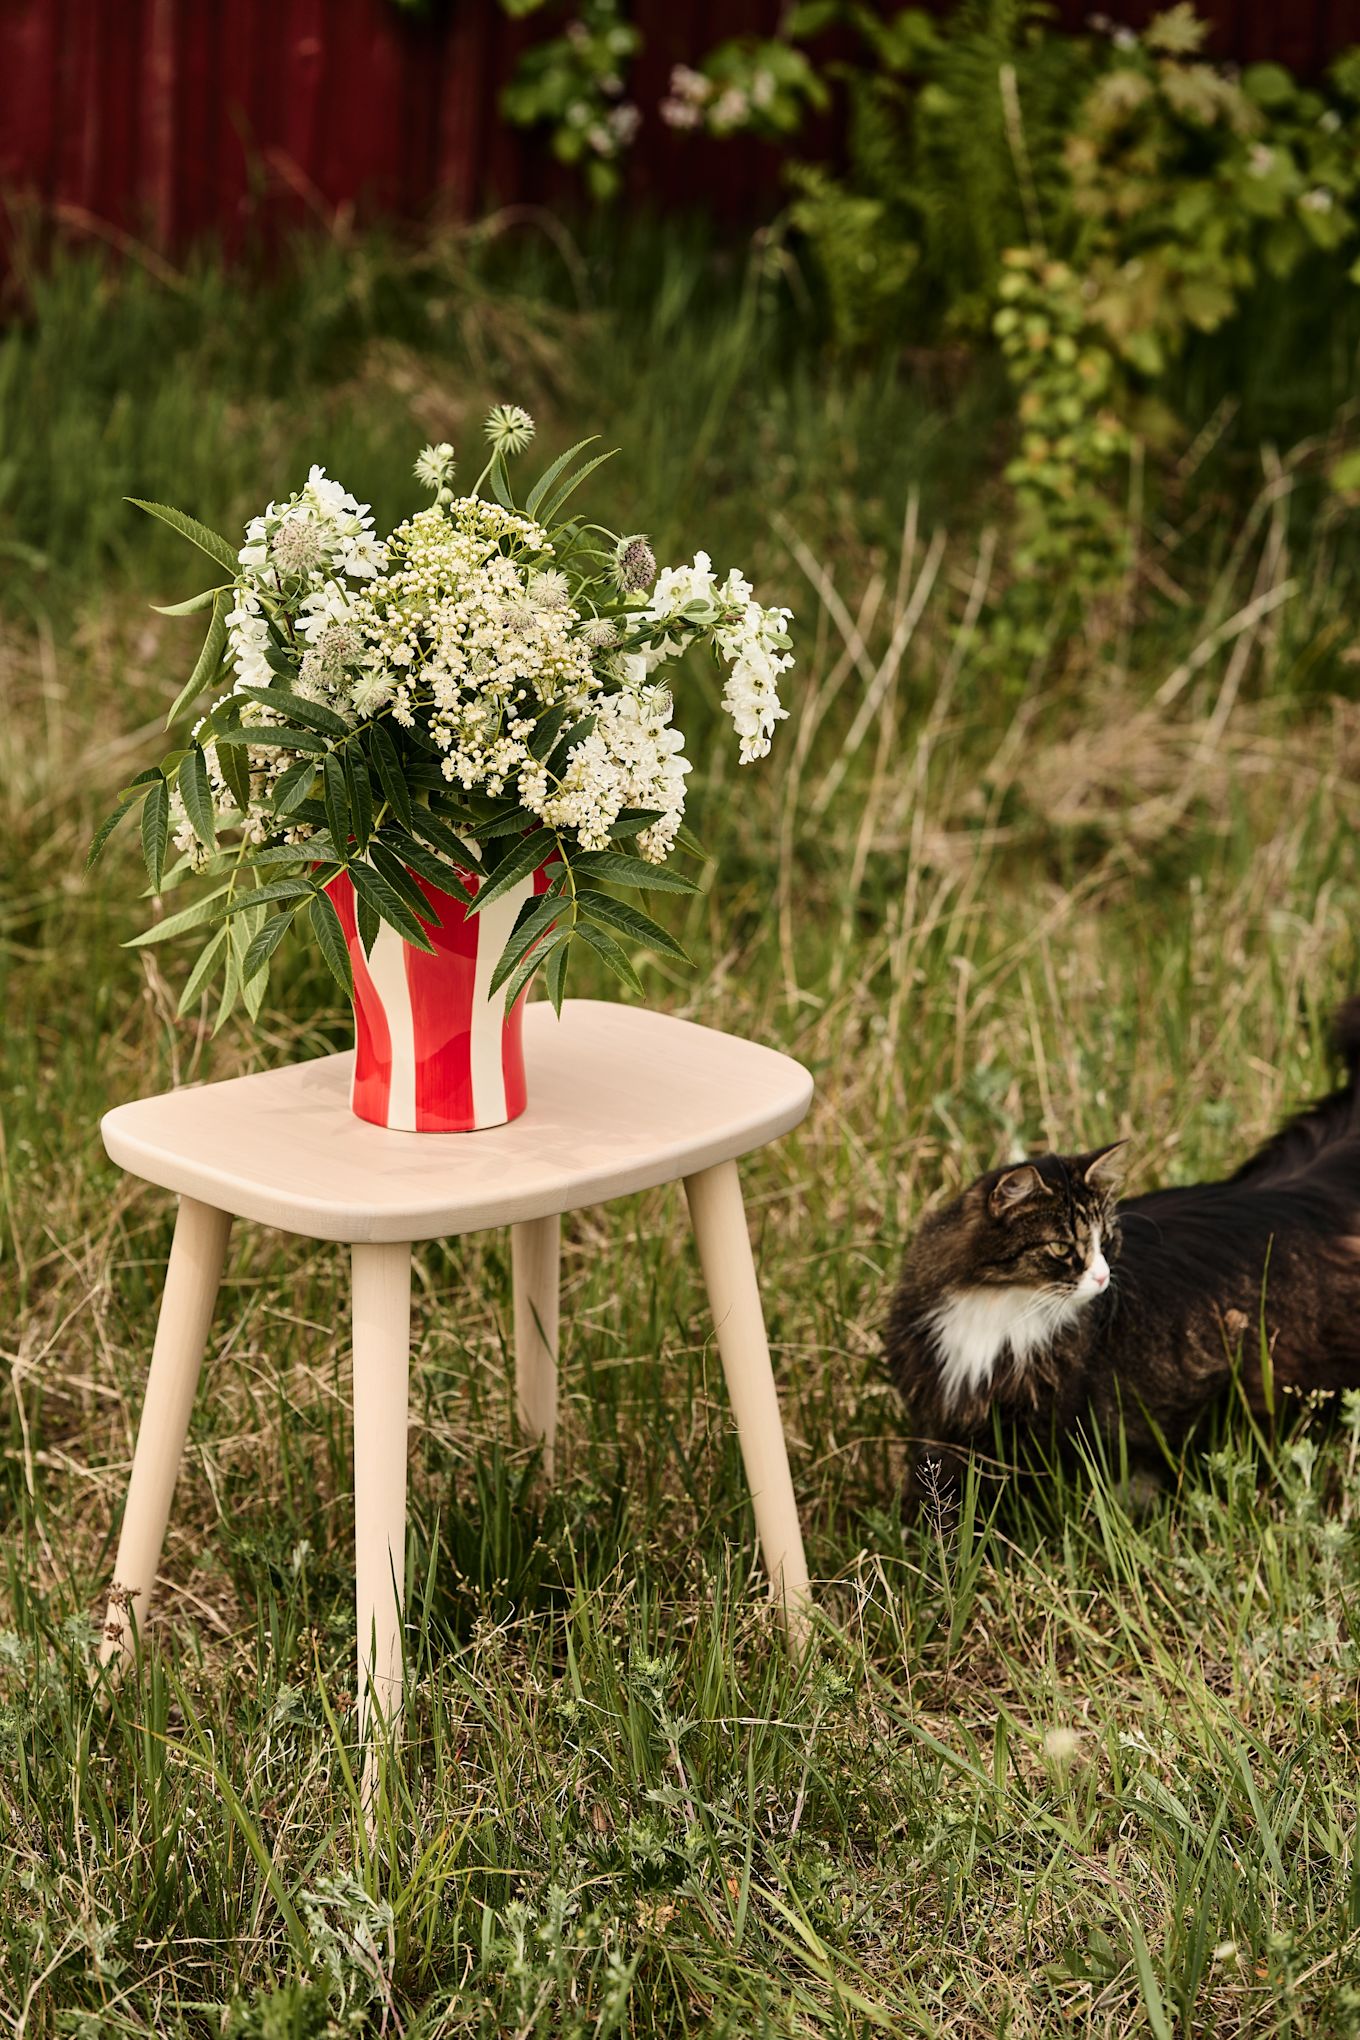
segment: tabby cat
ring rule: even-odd
[[[970,1450],[991,1452],[995,1423],[1061,1439],[1086,1422],[1110,1436],[1122,1422],[1131,1447],[1155,1452],[1158,1436],[1176,1448],[1236,1369],[1252,1407],[1264,1409],[1262,1326],[1276,1394],[1360,1387],[1360,1002],[1360,995],[1345,1004],[1334,1025],[1334,1045],[1348,1072],[1344,1085],[1298,1115],[1228,1179],[1116,1199],[1122,1144],[1072,1156],[1046,1155],[986,1174],[924,1221],[905,1258],[887,1329],[885,1358],[906,1405],[914,1457],[907,1499],[953,1479]]]

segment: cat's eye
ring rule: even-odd
[[[1068,1244],[1056,1241],[1046,1243],[1045,1251],[1054,1259],[1066,1260],[1070,1258],[1072,1250]]]

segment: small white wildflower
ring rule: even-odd
[[[416,458],[413,471],[416,479],[433,494],[451,482],[455,469],[455,453],[453,445],[447,441],[434,444],[427,444]]]
[[[1336,108],[1327,108],[1319,118],[1318,125],[1321,130],[1329,134],[1333,134],[1339,131],[1342,125],[1341,115]]]
[[[530,603],[546,609],[561,609],[567,604],[570,594],[570,587],[566,575],[558,568],[537,571],[529,577],[526,590]]]
[[[1249,174],[1258,177],[1264,177],[1270,174],[1275,165],[1276,153],[1274,149],[1262,143],[1253,144],[1249,154],[1247,167]]]
[[[1049,1729],[1044,1735],[1044,1752],[1049,1759],[1058,1763],[1068,1763],[1077,1753],[1079,1739],[1075,1731],[1069,1727],[1061,1726]]]
[[[618,631],[613,619],[598,616],[588,619],[581,632],[582,639],[594,650],[610,649],[617,641]]]
[[[532,417],[521,406],[510,404],[494,406],[488,415],[485,424],[486,438],[493,448],[504,456],[511,457],[521,452],[534,437],[536,428]]]
[[[310,519],[299,515],[291,515],[285,518],[273,535],[270,548],[274,563],[281,574],[292,576],[307,574],[323,561],[322,535]]]
[[[1299,201],[1301,209],[1320,214],[1326,214],[1332,210],[1334,202],[1333,192],[1324,187],[1315,187],[1302,195]]]

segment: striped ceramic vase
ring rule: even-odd
[[[359,939],[352,881],[343,872],[326,888],[345,930],[353,974],[356,1045],[351,1104],[358,1117],[394,1130],[452,1133],[493,1127],[514,1119],[526,1109],[526,1088],[521,1039],[523,994],[508,1012],[503,989],[489,996],[490,978],[525,901],[547,888],[547,869],[539,869],[479,915],[469,917],[462,902],[419,878],[414,879],[439,917],[423,923],[435,948],[431,955],[410,946],[384,921],[367,956]]]

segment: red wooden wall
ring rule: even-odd
[[[412,17],[387,0],[0,0],[0,190],[30,196],[76,226],[96,223],[164,249],[179,248],[205,230],[236,246],[253,222],[354,209],[409,218],[440,210],[466,218],[494,203],[535,203],[571,195],[574,183],[553,165],[542,137],[514,131],[497,117],[497,95],[523,47],[566,18],[559,8],[513,24],[494,0],[432,0],[428,18]],[[698,59],[726,34],[776,26],[781,0],[640,0],[633,10],[646,35],[646,51],[629,88],[646,116],[628,173],[633,193],[666,204],[689,203],[747,219],[769,209],[780,188],[778,152],[754,143],[720,144],[668,132],[654,113],[673,62]],[[1360,0],[1201,0],[1215,24],[1214,53],[1243,62],[1270,55],[1307,74],[1360,35]],[[1104,0],[1105,12],[1134,23],[1155,10],[1141,0]],[[1084,21],[1093,0],[1063,0],[1058,12],[1073,27]]]

